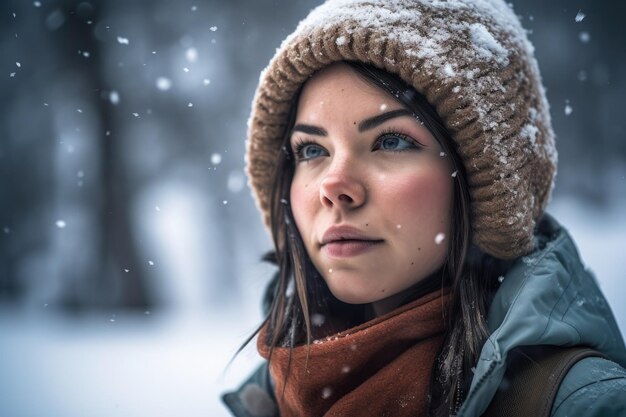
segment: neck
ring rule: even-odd
[[[408,288],[400,292],[383,299],[371,303],[372,314],[372,318],[382,316],[407,303],[438,289],[442,287],[442,279],[441,270],[437,270],[436,272],[425,278]]]

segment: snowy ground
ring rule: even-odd
[[[258,361],[253,346],[242,353],[226,372],[225,367],[239,344],[250,331],[252,325],[221,317],[192,320],[181,317],[154,318],[117,316],[114,323],[108,315],[73,321],[54,314],[22,316],[10,316],[3,310],[0,314],[0,416],[7,417],[145,417],[176,416],[197,417],[228,416],[227,410],[219,402],[219,393],[237,384],[243,375],[250,371]]]
[[[259,317],[256,305],[247,300],[241,305],[253,305],[242,309],[235,308],[227,314],[209,311],[131,316],[119,315],[104,315],[72,320],[44,307],[39,311],[0,310],[0,416],[5,417],[169,417],[174,416],[197,417],[217,417],[229,415],[219,400],[219,393],[235,386],[258,362],[253,344],[240,355],[227,371],[225,367],[240,343],[252,330]],[[550,211],[569,229],[577,242],[586,264],[595,271],[622,330],[626,330],[626,305],[621,299],[626,292],[623,273],[626,269],[626,216],[623,204],[617,204],[613,210],[600,212],[568,200],[560,200],[553,204]]]

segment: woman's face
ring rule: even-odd
[[[297,227],[311,260],[336,298],[349,303],[385,303],[440,268],[446,256],[450,230],[453,184],[452,168],[432,134],[401,104],[386,92],[368,83],[346,64],[335,64],[318,73],[305,84],[299,100],[296,121],[290,139],[290,144],[296,159],[295,171],[290,191],[291,206]]]

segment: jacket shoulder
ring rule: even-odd
[[[222,400],[235,417],[277,417],[279,416],[269,376],[267,362],[264,362],[236,391],[226,393],[222,395]]]
[[[567,374],[561,384],[554,402],[551,417],[577,417],[581,416],[590,417],[626,417],[626,370],[614,362],[598,357],[588,357],[575,364]]]

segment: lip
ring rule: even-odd
[[[321,251],[331,257],[339,258],[355,256],[366,252],[383,242],[385,240],[370,236],[358,229],[347,225],[341,226],[332,226],[326,230],[320,243]]]

